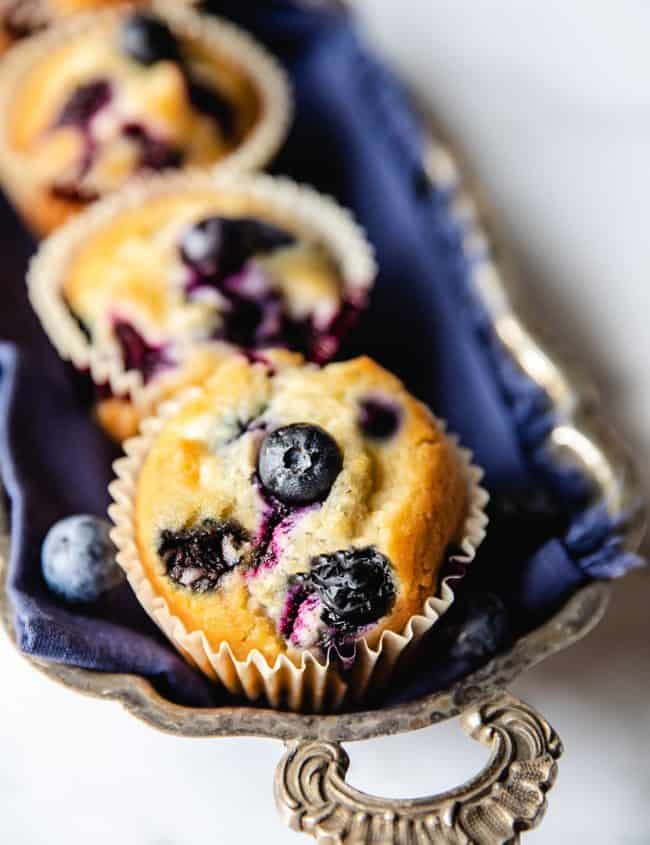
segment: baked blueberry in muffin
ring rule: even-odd
[[[289,107],[285,77],[268,55],[241,32],[182,6],[160,3],[149,9],[118,8],[63,21],[46,32],[31,38],[14,49],[0,72],[0,102],[3,111],[0,138],[0,167],[7,189],[39,233],[49,231],[75,211],[138,176],[181,166],[210,167],[227,160],[247,168],[265,164],[284,134]]]
[[[187,384],[198,383],[233,349],[245,348],[252,357],[276,346],[302,352],[308,359],[322,363],[333,357],[345,332],[363,306],[375,272],[371,252],[358,228],[334,203],[293,184],[264,177],[217,178],[197,173],[163,178],[96,206],[53,236],[41,250],[30,271],[29,283],[33,302],[44,325],[62,355],[90,373],[100,389],[99,415],[103,425],[119,439],[133,433],[136,406],[146,413],[158,399]]]
[[[469,506],[468,482],[457,450],[424,406],[411,397],[399,381],[367,357],[320,367],[302,364],[298,356],[275,350],[264,364],[236,355],[222,365],[204,387],[190,392],[157,421],[152,421],[148,436],[129,445],[129,454],[138,456],[137,469],[129,458],[118,471],[130,489],[128,506],[120,498],[119,485],[112,488],[119,505],[112,511],[123,544],[118,557],[148,610],[164,601],[170,619],[179,620],[188,636],[205,636],[207,652],[217,654],[225,642],[237,661],[245,661],[254,649],[271,664],[282,654],[298,665],[305,653],[343,667],[353,664],[359,640],[376,647],[383,631],[401,632],[437,590],[440,570],[449,544],[461,538]],[[394,409],[398,422],[380,437],[366,431],[361,411],[370,399]]]

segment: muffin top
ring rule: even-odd
[[[458,454],[425,407],[408,394],[401,382],[367,357],[321,367],[302,364],[299,356],[276,350],[257,363],[235,355],[218,369],[203,389],[196,389],[160,420],[137,478],[133,519],[137,555],[148,582],[189,632],[201,630],[214,650],[227,641],[236,659],[243,659],[257,648],[272,664],[281,653],[298,662],[306,650],[320,659],[350,658],[360,637],[375,646],[384,629],[401,632],[412,615],[421,613],[426,599],[436,592],[438,573],[448,545],[459,536],[467,510],[467,490]]]
[[[135,175],[183,166],[211,166],[240,151],[266,117],[283,124],[282,109],[288,110],[284,77],[271,59],[244,34],[225,24],[186,9],[160,3],[154,12],[117,8],[65,21],[13,49],[5,76],[3,98],[6,144],[30,169],[29,178],[47,190],[50,202],[79,206],[121,186]],[[270,88],[282,94],[271,104]]]

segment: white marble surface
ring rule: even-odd
[[[603,388],[609,410],[636,450],[643,470],[650,452],[650,334],[646,325],[650,308],[650,240],[646,231],[650,218],[650,100],[648,96],[650,6],[640,0],[548,0],[544,3],[500,0],[358,0],[373,37],[425,93],[465,147],[503,221],[520,262],[524,284],[546,306],[540,313],[570,341]],[[0,827],[3,841],[24,845],[42,842],[105,845],[195,845],[202,842],[283,843],[297,839],[277,821],[271,795],[271,775],[282,748],[271,740],[187,740],[161,735],[133,720],[116,705],[79,697],[36,674],[0,639],[3,678],[0,699]],[[647,805],[650,782],[650,667],[648,643],[649,577],[639,573],[617,586],[613,606],[605,622],[589,639],[522,678],[514,690],[543,711],[564,739],[567,748],[544,826],[527,839],[536,844],[585,841],[598,845],[645,845],[650,839]],[[406,736],[352,746],[354,784],[380,793],[408,796],[445,788],[474,772],[484,760],[483,749],[460,737],[458,725],[451,723]]]

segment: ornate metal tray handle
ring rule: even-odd
[[[518,842],[520,833],[537,826],[546,810],[546,793],[555,780],[562,743],[552,728],[534,709],[505,693],[500,697],[465,710],[460,721],[467,734],[493,750],[489,762],[479,775],[459,788],[434,796],[412,800],[391,800],[368,795],[348,785],[345,778],[349,765],[349,757],[338,743],[322,741],[292,741],[276,772],[275,787],[276,802],[283,819],[292,829],[311,834],[322,845],[474,845],[504,845]]]

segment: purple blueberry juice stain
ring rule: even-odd
[[[204,294],[204,290],[215,289],[227,301],[222,324],[213,337],[247,348],[278,345],[298,351],[315,363],[324,364],[333,358],[338,351],[344,338],[357,321],[366,301],[366,293],[346,297],[335,315],[325,323],[318,323],[314,315],[300,321],[289,318],[286,299],[262,268],[252,259],[295,243],[295,237],[278,227],[250,218],[227,218],[213,217],[200,221],[188,229],[179,246],[181,259],[188,269],[186,295],[191,299]]]
[[[255,551],[255,565],[249,574],[253,577],[276,567],[285,549],[290,536],[300,520],[309,512],[320,505],[311,505],[294,509],[275,500],[264,511],[261,523],[254,541]]]
[[[262,516],[259,527],[253,539],[253,564],[246,577],[255,577],[258,573],[267,572],[276,566],[285,546],[287,539],[298,523],[307,513],[319,507],[320,503],[294,508],[288,506],[269,494],[264,488],[256,471],[252,477],[251,482],[257,490],[262,501]]]
[[[284,605],[281,614],[278,628],[281,635],[288,641],[293,633],[300,609],[303,604],[310,596],[310,592],[304,583],[298,581],[290,586],[286,596]]]
[[[68,99],[52,128],[75,127],[83,138],[83,151],[74,180],[53,185],[52,193],[62,199],[83,203],[94,201],[98,196],[97,192],[85,188],[80,184],[90,171],[100,149],[93,134],[93,124],[95,119],[113,100],[113,88],[107,80],[99,79],[87,84],[79,86]],[[180,167],[185,159],[183,151],[156,136],[142,124],[135,122],[130,122],[123,125],[120,130],[120,135],[137,145],[138,152],[137,171],[160,171],[166,169]]]
[[[353,628],[344,624],[341,620],[331,619],[323,607],[321,599],[307,573],[295,577],[288,590],[280,617],[279,632],[285,640],[297,648],[304,648],[305,638],[309,639],[310,630],[315,624],[319,627],[324,626],[318,637],[316,645],[326,659],[333,659],[344,669],[350,668],[356,656],[356,644],[358,637],[368,630],[369,626]]]
[[[360,410],[358,421],[361,429],[366,436],[376,439],[387,439],[395,435],[399,427],[401,414],[400,408],[389,399],[379,396],[365,398],[359,402]]]
[[[138,370],[142,375],[145,385],[158,373],[162,370],[174,366],[174,361],[170,358],[167,350],[164,345],[150,344],[137,330],[130,322],[118,318],[113,321],[113,332],[120,347],[125,370]]]
[[[97,146],[92,133],[92,125],[94,120],[101,111],[108,106],[113,97],[113,91],[109,82],[103,79],[99,79],[77,87],[64,105],[52,128],[75,127],[81,135],[83,142],[83,149],[75,180],[54,184],[51,193],[58,198],[83,204],[93,201],[97,198],[96,192],[82,188],[80,184],[91,168],[97,152]]]
[[[137,145],[139,154],[137,169],[142,170],[158,171],[166,169],[179,167],[183,164],[184,156],[183,151],[156,137],[142,124],[132,122],[124,125],[121,131],[122,135]]]
[[[285,638],[291,642],[295,647],[300,648],[302,643],[310,639],[311,628],[313,629],[315,619],[317,623],[321,603],[317,594],[313,593],[308,596],[298,605],[297,612],[294,618],[292,629]]]
[[[109,104],[112,98],[112,88],[109,82],[103,79],[99,79],[92,82],[78,86],[66,102],[54,123],[53,128],[72,126],[77,128],[82,132],[88,129],[89,125],[101,110]]]
[[[300,521],[306,514],[318,508],[320,505],[310,505],[292,510],[279,522],[273,528],[268,546],[267,554],[271,566],[276,565],[280,557],[284,551],[289,537]]]
[[[317,326],[311,318],[301,321],[285,321],[284,334],[284,340],[287,347],[300,352],[309,360],[320,365],[326,364],[333,359],[338,352],[345,337],[358,321],[362,306],[351,301],[343,301],[338,311],[326,326]]]

